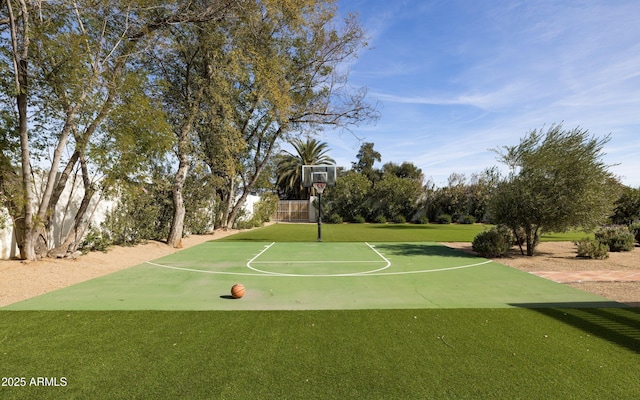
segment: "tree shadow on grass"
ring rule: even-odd
[[[575,327],[596,336],[640,354],[640,309],[626,306],[622,304],[613,302],[609,303],[604,302],[591,307],[567,303],[565,306],[574,308],[544,308],[540,305],[523,304],[515,306],[526,308],[531,308],[539,313]]]
[[[386,255],[391,256],[395,255],[408,256],[432,256],[445,257],[468,258],[478,258],[477,256],[445,246],[432,244],[420,243],[387,243],[383,244],[376,244],[376,248],[382,251]]]

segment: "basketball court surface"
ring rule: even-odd
[[[622,307],[619,303],[478,257],[434,243],[304,242],[295,243],[281,242],[212,241],[124,270],[7,306],[8,310],[288,310],[367,309],[466,308],[556,307]],[[235,300],[229,293],[234,283],[242,283],[246,288],[245,296]]]

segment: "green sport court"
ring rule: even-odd
[[[121,271],[7,306],[6,310],[327,310],[394,309],[472,308],[624,307],[619,303],[478,257],[431,242],[286,242],[217,240],[209,242]],[[230,297],[230,289],[234,283],[243,283],[247,292],[241,300]]]

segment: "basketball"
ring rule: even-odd
[[[238,283],[238,284],[233,285],[231,289],[231,294],[233,298],[240,298],[244,296],[245,292],[245,287],[241,284]]]

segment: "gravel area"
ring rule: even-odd
[[[161,242],[151,242],[134,247],[114,247],[105,253],[95,252],[83,255],[75,259],[47,259],[31,262],[15,260],[0,260],[0,307],[136,265],[179,251]],[[538,255],[531,257],[521,256],[515,248],[508,257],[496,259],[499,263],[532,273],[544,271],[572,272],[581,271],[640,271],[640,248],[636,247],[634,251],[621,253],[610,253],[610,258],[603,260],[590,260],[576,258],[575,247],[572,242],[544,242],[539,245]],[[640,308],[640,280],[628,282],[600,281],[592,276],[588,281],[572,282],[568,285]],[[183,249],[211,240],[218,239],[237,232],[233,230],[224,231],[220,230],[211,235],[191,236],[183,239]],[[443,243],[448,246],[473,253],[470,243]]]

